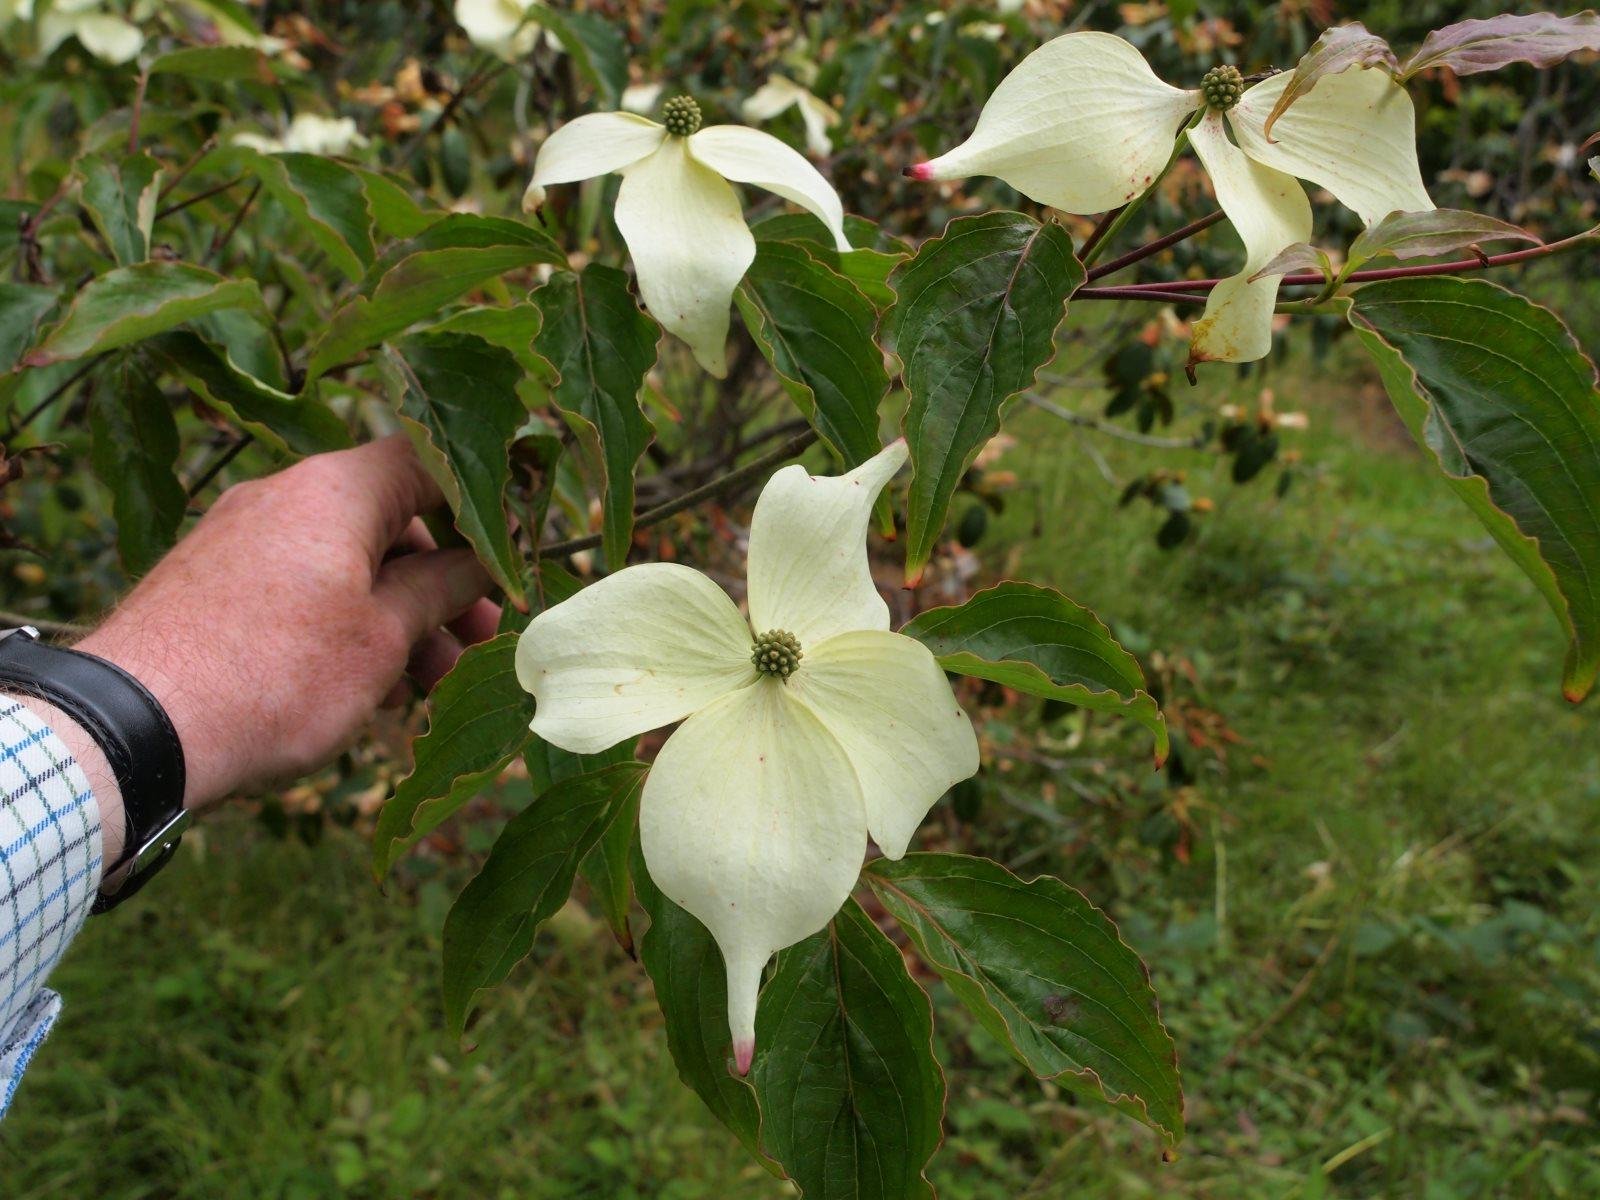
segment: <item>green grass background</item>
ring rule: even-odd
[[[1191,1129],[1178,1162],[1163,1163],[1153,1134],[1018,1070],[934,989],[950,1095],[946,1142],[929,1173],[943,1197],[1403,1197],[1409,1200],[1600,1196],[1600,755],[1593,706],[1573,710],[1558,697],[1561,638],[1543,603],[1409,446],[1361,363],[1294,359],[1271,375],[1279,407],[1312,414],[1296,486],[1280,500],[1267,477],[1237,489],[1213,458],[1190,455],[1189,490],[1218,501],[1194,542],[1170,554],[1156,549],[1150,509],[1119,509],[1087,447],[1120,479],[1173,459],[1020,411],[1007,428],[1020,442],[1003,461],[1024,483],[978,548],[992,570],[1053,584],[1109,619],[1132,648],[1157,658],[1188,711],[1217,712],[1240,737],[1225,759],[1188,745],[1189,787],[1149,774],[1138,732],[1069,718],[1039,732],[1034,704],[993,716],[979,810],[969,823],[938,812],[928,835],[1068,879],[1109,910],[1149,964],[1183,1063]],[[0,1130],[0,1195],[16,1200],[64,1197],[779,1197],[793,1192],[752,1165],[674,1077],[648,983],[592,917],[569,907],[475,1027],[476,1050],[463,1054],[441,1030],[437,983],[440,926],[466,866],[374,891],[360,840],[336,829],[314,847],[276,840],[241,813],[219,815],[140,901],[88,926],[53,979],[67,1007]],[[1260,387],[1219,369],[1179,404],[1197,412]],[[1064,392],[1062,401],[1089,412],[1098,398]]]

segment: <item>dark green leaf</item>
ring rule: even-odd
[[[544,232],[514,221],[454,213],[385,254],[363,282],[363,293],[336,310],[326,330],[312,350],[307,377],[313,379],[332,367],[420,321],[436,314],[448,302],[509,270],[539,262],[564,267],[565,257]]]
[[[692,1089],[715,1115],[765,1165],[760,1146],[760,1117],[753,1088],[732,1071],[731,1039],[728,1027],[725,963],[715,941],[702,923],[659,892],[636,862],[640,899],[652,919],[641,944],[641,959],[653,983],[664,1019],[668,1046],[682,1082]]]
[[[931,1200],[933,1192],[922,1170],[940,1142],[945,1091],[943,1077],[932,1051],[932,1013],[928,998],[909,976],[901,954],[850,898],[827,929],[780,953],[775,973],[762,991],[757,1020],[757,1051],[752,1077],[762,1116],[762,1142],[809,1200]]]
[[[924,243],[914,258],[896,268],[889,281],[898,298],[888,323],[911,397],[904,425],[914,471],[909,494],[906,545],[908,582],[916,583],[939,538],[955,488],[981,448],[998,429],[1005,403],[1031,385],[1037,371],[1055,355],[1054,336],[1069,298],[1086,274],[1073,253],[1071,236],[1055,223],[1042,224],[1018,212],[997,212],[952,220],[943,235]]]
[[[628,80],[628,47],[622,30],[617,23],[596,13],[574,11],[565,4],[556,10],[542,3],[534,6],[534,18],[538,24],[556,35],[580,72],[597,90],[604,107],[617,107]]]
[[[38,325],[57,303],[57,289],[48,286],[8,282],[0,282],[0,373],[8,372],[15,367],[25,348],[33,344]]]
[[[159,162],[146,152],[115,158],[97,154],[84,155],[73,166],[79,182],[80,201],[119,265],[130,265],[148,259],[150,233],[154,222],[162,172]]]
[[[95,475],[110,489],[120,557],[127,574],[137,577],[150,569],[174,541],[187,504],[187,493],[173,470],[180,444],[171,406],[158,387],[140,371],[125,367],[117,376],[117,385],[96,388],[91,408],[92,459]]]
[[[1574,702],[1588,694],[1600,669],[1600,460],[1600,405],[1595,368],[1557,316],[1490,282],[1447,277],[1389,280],[1361,287],[1354,299],[1349,319],[1375,362],[1393,403],[1418,444],[1431,454],[1451,485],[1517,565],[1534,581],[1570,638],[1563,676],[1563,692]]]
[[[633,897],[633,887],[630,867],[638,817],[638,795],[634,794],[617,812],[597,843],[582,862],[580,870],[590,886],[613,935],[627,953],[634,955],[634,944],[629,920]],[[624,757],[631,756],[631,744],[624,748],[629,752]]]
[[[172,331],[147,340],[141,348],[153,362],[173,374],[211,406],[272,448],[307,455],[352,446],[353,440],[343,421],[312,395],[293,396],[272,387],[236,366],[227,349],[190,331]]]
[[[302,227],[336,267],[351,280],[360,278],[375,258],[374,219],[364,179],[353,170],[332,158],[306,153],[265,154],[235,146],[229,153],[237,154],[296,223]]]
[[[172,262],[150,262],[116,269],[94,279],[80,289],[64,317],[39,346],[23,356],[24,365],[43,366],[125,346],[166,331],[196,317],[225,308],[250,308],[266,316],[258,284],[249,279],[227,279],[203,268]]]
[[[625,763],[585,774],[552,787],[506,824],[478,875],[465,888],[450,911],[444,927],[444,1002],[447,1025],[459,1036],[479,993],[499,984],[531,948],[537,928],[566,902],[579,864],[621,807],[641,789],[647,768],[641,763]]]
[[[508,448],[527,413],[516,391],[522,372],[513,354],[477,336],[453,333],[421,333],[398,344],[388,355],[397,377],[391,391],[395,407],[408,426],[422,460],[445,494],[459,530],[472,544],[485,567],[516,604],[524,603],[520,556],[511,537],[505,509],[510,473]]]
[[[881,448],[878,407],[890,383],[874,334],[878,318],[872,305],[854,285],[829,268],[802,243],[758,240],[756,257],[734,297],[759,348],[782,380],[788,395],[849,469],[875,456]]]
[[[1060,880],[1045,876],[1026,883],[993,861],[960,855],[911,854],[896,862],[878,860],[868,865],[863,877],[927,961],[974,1016],[1036,1074],[1059,1082],[1082,1095],[1103,1100],[1162,1132],[1173,1146],[1183,1137],[1182,1095],[1174,1045],[1162,1023],[1147,969],[1104,913]]]
[[[154,57],[149,67],[149,74],[153,76],[168,74],[214,82],[254,81],[269,82],[273,76],[271,64],[261,51],[246,45],[187,46]]]
[[[517,635],[509,632],[468,648],[435,688],[430,698],[429,729],[413,743],[414,765],[380,813],[374,835],[374,874],[380,882],[401,855],[444,821],[496,777],[529,740],[534,701],[516,679],[514,660]]]
[[[412,238],[440,219],[443,214],[438,209],[426,208],[419,204],[403,186],[391,177],[375,170],[347,165],[348,169],[362,180],[377,233],[385,238]]]
[[[613,570],[625,565],[632,537],[636,465],[655,432],[637,402],[645,377],[656,361],[659,327],[634,303],[623,271],[599,264],[589,264],[579,276],[560,271],[530,297],[544,316],[534,347],[560,374],[552,396],[579,441],[587,468],[601,494],[605,561]]]
[[[832,235],[821,220],[809,213],[785,213],[764,219],[751,227],[757,241],[782,241],[803,243],[820,262],[848,279],[882,312],[893,304],[896,297],[886,281],[894,268],[911,255],[911,249],[905,243],[885,233],[871,221],[852,215],[845,217],[845,233],[855,249],[840,254]]]
[[[1165,761],[1169,748],[1166,726],[1158,706],[1146,690],[1142,668],[1092,612],[1050,588],[1019,582],[1005,582],[978,593],[962,605],[929,610],[916,616],[901,631],[927,644],[946,671],[995,681],[1029,694],[1065,701],[1094,710],[1125,713],[1149,729],[1155,738],[1157,765]]]

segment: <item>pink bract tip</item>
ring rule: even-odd
[[[930,161],[903,167],[903,174],[907,177],[923,182],[931,181],[933,177],[933,169]]]
[[[753,1062],[754,1048],[754,1040],[736,1040],[733,1045],[736,1072],[741,1076],[747,1075]]]

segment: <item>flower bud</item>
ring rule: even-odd
[[[1244,90],[1243,78],[1237,67],[1230,65],[1223,65],[1212,68],[1204,75],[1201,84],[1201,90],[1208,106],[1216,111],[1223,112],[1231,109],[1239,102]]]
[[[698,105],[690,96],[681,95],[668,100],[662,107],[662,122],[670,134],[687,137],[701,128],[702,118]]]

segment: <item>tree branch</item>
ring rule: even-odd
[[[1145,434],[1125,429],[1094,417],[1067,409],[1033,393],[1025,393],[1024,398],[1029,404],[1075,426],[1118,439],[1145,446],[1164,449],[1182,449],[1197,450],[1204,447],[1208,439],[1197,435],[1186,438],[1165,437]]]
[[[1088,272],[1087,279],[1091,282],[1116,272],[1156,254],[1197,234],[1225,219],[1226,214],[1220,210],[1191,222],[1172,233],[1141,246],[1109,262],[1094,268]]]
[[[672,500],[636,514],[634,525],[636,530],[656,524],[703,501],[733,490],[802,452],[818,439],[816,432],[808,428],[762,456],[718,479],[691,490]],[[560,557],[601,545],[602,535],[594,534],[543,545],[538,548],[538,558]]]

